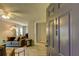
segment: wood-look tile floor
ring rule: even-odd
[[[22,52],[20,53],[19,56],[23,56],[24,56],[24,53],[26,57],[27,56],[46,56],[47,54],[47,49],[44,44],[37,44],[37,45],[29,47],[25,47],[17,48],[16,47],[15,52],[19,52],[22,51],[24,52]],[[19,55],[17,54],[17,53],[14,55],[17,56]],[[22,50],[25,50],[25,52],[24,51]]]

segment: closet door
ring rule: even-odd
[[[53,54],[54,42],[54,21],[52,21],[54,20],[50,21],[49,30],[49,34],[50,32],[49,36],[50,46],[50,50],[49,48],[50,52],[50,55],[54,55]]]
[[[57,55],[58,53],[58,48],[59,50],[58,46],[58,42],[59,38],[58,37],[58,19],[56,17],[54,20],[54,53],[53,51],[54,55]]]
[[[69,13],[66,13],[66,14],[60,17],[59,16],[60,24],[60,52],[62,55],[69,56],[70,54],[70,17]]]

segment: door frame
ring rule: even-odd
[[[53,40],[52,44],[52,48],[54,48],[54,19],[49,22],[50,23],[49,26],[49,37],[50,35],[50,26],[52,25],[53,28],[52,29],[53,33],[52,31],[53,35],[52,42]],[[51,25],[51,23],[52,23],[52,24]]]

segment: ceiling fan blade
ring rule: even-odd
[[[16,13],[15,12],[11,13],[12,15],[17,16],[22,16],[22,14],[20,13]]]

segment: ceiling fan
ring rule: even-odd
[[[8,19],[16,17],[20,17],[24,14],[21,14],[24,12],[17,10],[13,10],[4,6],[0,6],[0,16],[5,19]]]

